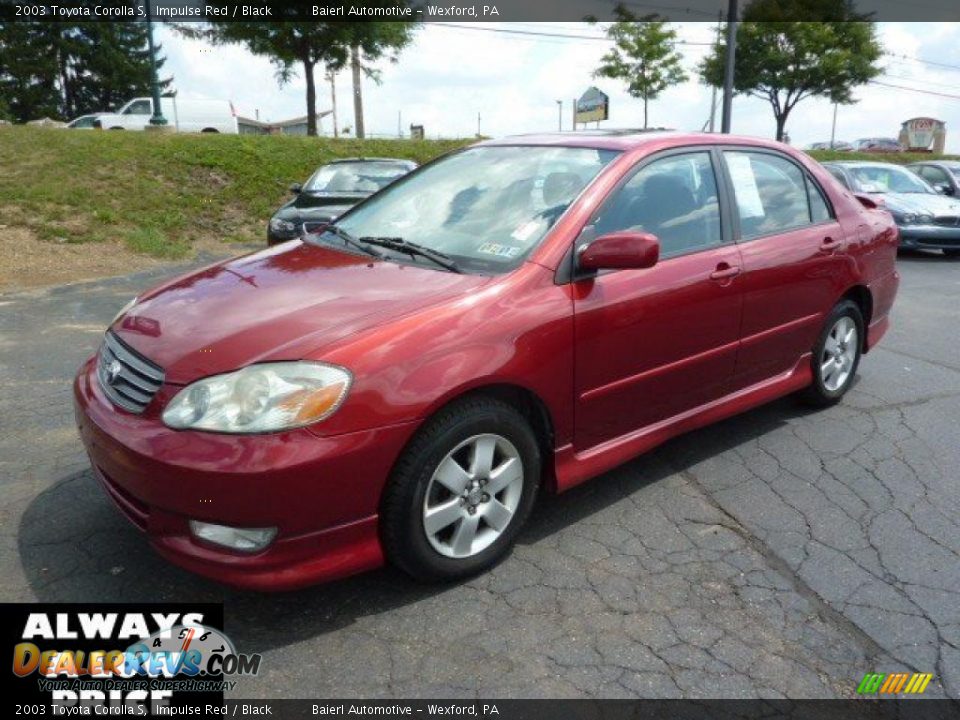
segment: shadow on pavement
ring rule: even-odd
[[[263,651],[296,643],[349,625],[361,617],[380,614],[436,594],[457,591],[453,586],[424,586],[389,568],[333,583],[288,593],[262,594],[228,588],[175,568],[153,552],[145,539],[110,504],[88,470],[64,478],[34,499],[23,515],[19,529],[19,551],[24,571],[39,601],[176,602],[192,601],[225,602],[226,630],[238,645]],[[710,427],[687,434],[615,470],[559,496],[543,496],[518,542],[527,546],[599,512],[623,497],[710,457],[772,431],[789,420],[810,412],[789,397]]]

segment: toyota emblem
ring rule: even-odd
[[[122,371],[123,367],[118,360],[113,360],[107,369],[108,381],[110,385],[114,384]]]

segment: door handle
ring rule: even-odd
[[[842,245],[842,240],[834,239],[830,237],[826,237],[821,241],[820,249],[826,251],[830,251],[834,250],[838,248]]]
[[[741,272],[741,268],[738,266],[732,266],[725,262],[721,262],[710,275],[710,278],[714,280],[721,280],[735,277],[737,275]]]

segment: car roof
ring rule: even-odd
[[[356,157],[352,158],[340,158],[331,160],[325,164],[355,163],[372,162],[379,162],[394,163],[410,165],[416,165],[416,162],[411,160],[398,158],[376,157]]]
[[[895,163],[871,161],[851,160],[840,160],[838,161],[829,161],[822,164],[826,165],[848,167],[891,167],[903,169],[906,166]]]
[[[576,147],[617,150],[631,150],[647,145],[724,144],[751,145],[779,149],[789,147],[775,141],[754,137],[712,133],[688,132],[660,129],[643,130],[639,129],[610,129],[516,135],[483,141],[473,147],[512,146],[543,146]]]
[[[908,164],[908,167],[920,165],[925,165],[942,166],[950,168],[960,168],[960,161],[950,160],[921,160],[923,161],[918,161]]]

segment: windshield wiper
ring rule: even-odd
[[[345,244],[356,248],[367,254],[379,259],[383,259],[383,254],[375,250],[367,244],[363,244],[346,231],[333,224],[329,224],[324,228],[324,232],[330,232],[343,240]],[[306,236],[306,232],[304,232],[304,237]]]
[[[382,247],[415,256],[420,256],[428,259],[451,272],[458,273],[463,273],[455,262],[447,255],[437,250],[405,240],[399,237],[377,237],[367,236],[359,238],[359,242]]]

